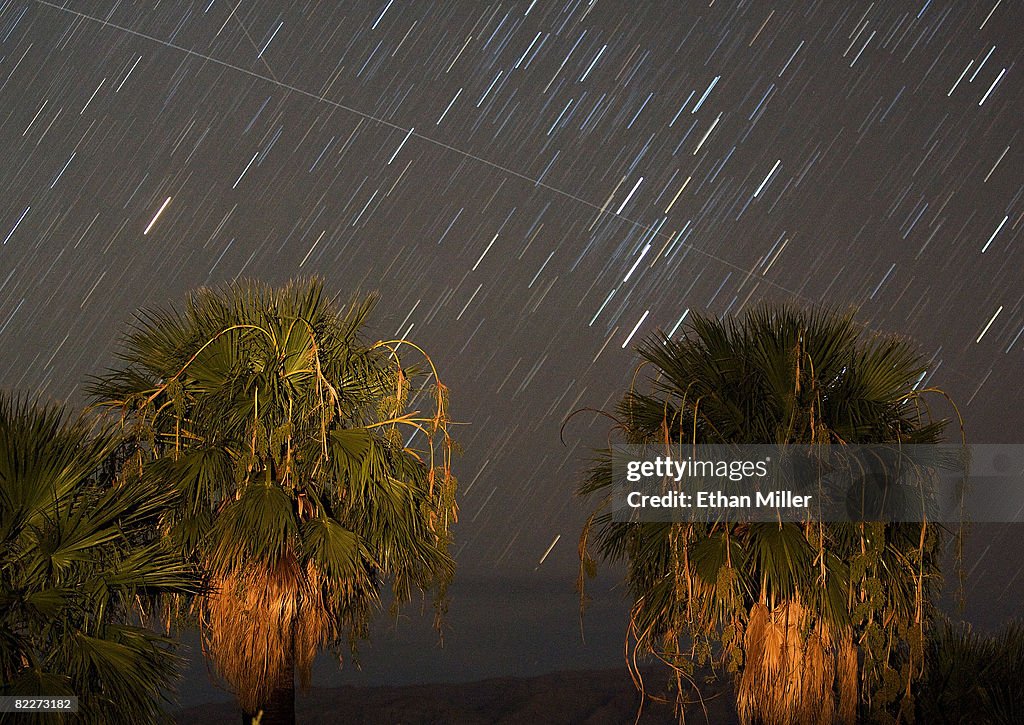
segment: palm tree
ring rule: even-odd
[[[384,582],[390,581],[396,607],[417,592],[434,594],[440,610],[455,565],[448,552],[456,510],[445,392],[426,356],[432,385],[421,371],[402,365],[399,349],[420,350],[408,341],[363,342],[360,333],[375,300],[366,296],[343,308],[326,298],[320,280],[304,280],[276,289],[252,281],[194,292],[181,312],[172,309],[143,311],[124,343],[120,367],[94,382],[90,390],[98,401],[119,411],[138,448],[135,461],[144,479],[179,494],[178,504],[161,519],[160,529],[185,557],[210,575],[213,592],[195,603],[206,653],[242,706],[243,720],[260,715],[263,723],[294,722],[294,672],[307,684],[314,655],[328,646],[336,652],[366,637]],[[410,398],[429,409],[424,413],[409,410]]]
[[[928,640],[928,660],[920,700],[919,717],[922,722],[956,725],[966,724],[1005,725],[1024,722],[1024,695],[1020,689],[1024,678],[1024,624],[1013,620],[993,635],[978,634],[969,625],[940,620]]]
[[[158,541],[147,540],[148,523],[168,502],[168,497],[146,483],[115,481],[108,464],[120,441],[110,430],[93,431],[84,419],[71,419],[63,409],[0,395],[0,683],[0,694],[9,696],[74,695],[79,698],[79,717],[85,722],[153,722],[158,720],[179,666],[173,642],[142,625],[155,613],[154,596],[188,595],[198,591],[198,578]],[[39,715],[38,721],[53,722],[53,715]]]
[[[911,684],[922,674],[926,630],[938,581],[938,550],[943,536],[937,525],[865,523],[660,523],[614,522],[611,511],[612,469],[611,449],[601,452],[577,493],[601,498],[582,535],[580,587],[595,565],[587,548],[593,535],[602,559],[625,562],[632,607],[629,638],[635,654],[656,654],[673,667],[678,688],[677,705],[682,722],[685,684],[702,665],[722,665],[736,676],[737,708],[743,723],[787,723],[852,722],[861,709],[880,720],[913,707]],[[926,443],[938,441],[946,421],[932,419],[920,402],[926,365],[905,340],[863,334],[851,317],[784,307],[765,307],[723,321],[697,316],[681,340],[657,335],[640,345],[641,366],[653,369],[648,391],[631,388],[616,407],[616,428],[626,444],[809,444]]]

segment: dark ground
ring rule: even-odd
[[[639,696],[625,669],[612,670],[561,672],[530,678],[496,678],[461,684],[362,687],[314,688],[305,693],[297,693],[296,708],[297,722],[306,725],[337,723],[356,725],[411,725],[456,724],[460,725],[528,723],[532,725],[566,724],[619,725],[636,721]],[[239,712],[232,703],[216,703],[182,710],[176,717],[176,723],[194,725],[219,725],[226,722],[237,722]],[[736,722],[729,695],[714,697],[712,688],[704,688],[708,715],[696,703],[688,712],[688,723],[730,724]],[[647,700],[639,722],[643,725],[675,724],[671,706]],[[655,672],[645,673],[645,686],[652,692],[662,692],[664,680]]]

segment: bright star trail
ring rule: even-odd
[[[609,419],[581,413],[559,435],[565,417],[578,408],[609,408],[631,383],[635,344],[658,329],[677,335],[694,315],[734,313],[766,300],[856,309],[866,327],[913,336],[935,373],[921,384],[941,386],[959,404],[971,442],[1022,442],[1024,358],[1024,90],[1024,5],[1003,0],[860,3],[613,2],[609,0],[430,3],[388,0],[344,4],[217,0],[193,4],[15,0],[0,4],[0,236],[0,385],[80,404],[80,382],[112,363],[115,341],[138,308],[181,301],[188,290],[251,276],[279,284],[296,275],[318,274],[343,296],[376,289],[382,294],[370,333],[386,339],[396,330],[429,351],[450,391],[459,442],[460,522],[455,535],[460,575],[542,576],[572,586],[583,506],[571,496],[591,449],[605,442]],[[1019,536],[1003,526],[968,553],[969,587],[992,595],[971,617],[999,622],[1024,594]]]

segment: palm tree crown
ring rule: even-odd
[[[145,478],[179,494],[174,506],[161,520],[162,529],[186,557],[202,565],[212,578],[212,593],[198,604],[207,652],[248,713],[264,707],[275,691],[290,688],[293,664],[306,681],[316,651],[363,638],[379,601],[380,584],[390,579],[396,603],[407,600],[415,589],[442,597],[455,566],[447,550],[456,513],[445,386],[400,363],[398,349],[419,350],[402,341],[367,344],[360,332],[375,300],[371,296],[341,308],[325,297],[320,280],[306,280],[277,289],[249,282],[193,293],[184,311],[145,311],[125,341],[122,366],[95,382],[91,390],[98,400],[119,410],[139,446],[137,462]],[[411,396],[431,410],[423,414],[407,410]],[[419,451],[404,437],[419,440]]]
[[[148,535],[151,520],[167,503],[169,496],[142,482],[132,485],[114,480],[109,463],[120,441],[110,430],[93,431],[85,419],[71,419],[60,407],[43,407],[0,394],[0,683],[0,695],[77,695],[82,722],[155,722],[179,668],[172,641],[141,625],[154,611],[155,595],[188,595],[198,591],[198,578],[168,550]],[[39,721],[53,722],[53,714],[38,714]]]
[[[611,450],[600,453],[578,493],[602,497],[580,541],[585,572],[594,570],[587,546],[593,534],[601,558],[625,561],[633,606],[630,630],[636,651],[658,654],[674,667],[680,685],[698,666],[720,661],[737,674],[738,707],[742,721],[766,723],[852,721],[859,706],[870,707],[873,718],[912,705],[909,683],[921,674],[924,632],[937,583],[940,531],[936,525],[864,523],[618,523],[611,516]],[[625,442],[635,444],[809,444],[926,443],[938,441],[946,421],[932,420],[920,402],[926,365],[906,341],[889,337],[866,337],[851,317],[786,307],[765,307],[723,321],[697,316],[681,340],[655,336],[640,345],[641,366],[653,370],[648,390],[630,389],[616,408],[617,428]]]

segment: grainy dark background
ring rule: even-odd
[[[80,404],[79,380],[111,363],[117,335],[136,308],[181,300],[188,289],[251,275],[274,283],[316,273],[343,297],[373,288],[383,293],[372,334],[407,335],[428,348],[452,390],[453,413],[462,421],[460,574],[445,654],[394,656],[405,636],[430,638],[414,620],[366,660],[371,681],[474,678],[485,660],[496,664],[484,674],[520,674],[615,659],[623,610],[614,591],[588,645],[579,643],[571,590],[582,507],[570,496],[589,449],[603,440],[607,420],[580,415],[558,436],[565,415],[580,406],[606,407],[628,383],[635,357],[629,345],[656,329],[676,330],[684,314],[735,312],[759,301],[796,299],[808,305],[856,306],[865,326],[914,335],[936,372],[924,384],[941,385],[958,401],[973,442],[1020,442],[1024,337],[1021,39],[1024,5],[1006,0],[889,2],[460,2],[152,2],[11,0],[0,5],[0,384]],[[989,627],[1020,611],[1020,528],[976,529],[968,553],[968,618]]]

